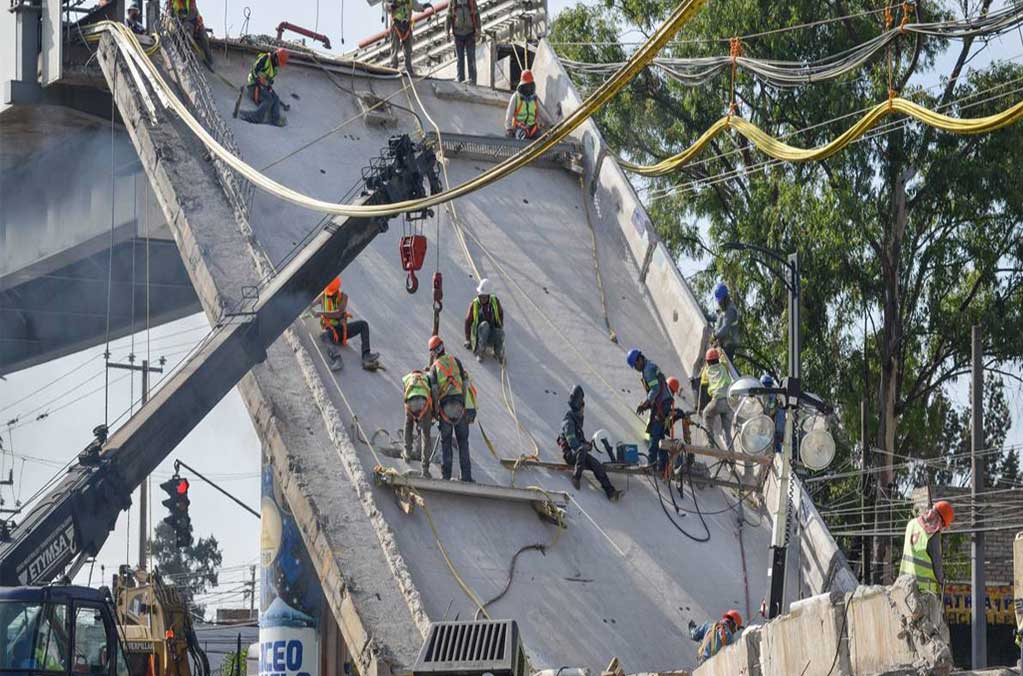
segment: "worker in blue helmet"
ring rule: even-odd
[[[646,410],[650,412],[647,428],[649,439],[648,452],[648,467],[659,473],[663,472],[668,459],[668,453],[660,448],[660,442],[664,438],[667,418],[673,406],[673,398],[664,375],[656,364],[645,357],[639,349],[633,348],[627,353],[627,362],[629,366],[642,374],[642,382],[647,396],[639,405],[636,410],[637,415],[642,415]]]
[[[765,414],[773,420],[775,425],[775,437],[774,448],[775,452],[781,452],[784,438],[785,420],[785,412],[780,403],[776,394],[766,394],[762,397]],[[760,382],[762,386],[766,388],[773,388],[777,386],[774,379],[770,374],[766,373],[761,376]]]
[[[739,318],[737,309],[729,294],[729,289],[723,282],[719,282],[714,289],[714,297],[717,304],[715,326],[711,342],[724,351],[729,361],[734,361],[735,352],[739,344]]]

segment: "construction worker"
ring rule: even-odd
[[[428,342],[431,364],[429,373],[434,405],[434,415],[439,418],[439,427],[441,438],[442,460],[442,479],[449,480],[452,476],[452,436],[454,435],[459,454],[460,477],[463,482],[472,482],[468,439],[469,431],[469,423],[466,411],[466,393],[467,376],[461,363],[456,357],[446,354],[444,344],[440,336],[432,336]]]
[[[213,59],[208,36],[204,24],[202,16],[198,13],[196,0],[168,0],[169,11],[177,18],[199,46],[204,56],[205,65],[213,71]]]
[[[941,531],[951,526],[954,519],[954,509],[949,502],[942,500],[935,503],[932,508],[922,515],[911,519],[907,524],[905,532],[903,556],[900,568],[900,575],[909,575],[914,577],[920,591],[939,594],[944,584],[942,564]]]
[[[391,67],[397,70],[399,49],[404,52],[405,69],[409,76],[415,76],[412,63],[413,35],[413,12],[422,11],[427,7],[434,8],[430,2],[421,3],[416,0],[391,0],[386,6],[390,17]]]
[[[517,89],[512,95],[506,110],[505,123],[506,137],[522,139],[532,139],[538,136],[542,128],[548,124],[549,118],[536,95],[536,87],[532,71],[527,69],[522,71]]]
[[[365,370],[376,370],[379,366],[379,354],[370,350],[370,332],[368,324],[365,320],[350,321],[352,316],[348,311],[348,295],[341,291],[342,280],[338,275],[314,301],[313,304],[322,303],[321,310],[313,312],[320,320],[324,339],[334,345],[346,346],[351,338],[356,336],[360,337],[362,366]],[[343,362],[340,353],[330,349],[331,370],[337,371],[343,369]]]
[[[471,84],[477,85],[476,43],[480,35],[480,18],[476,0],[449,0],[446,30],[449,40],[453,32],[456,52],[457,82],[465,82],[466,61],[468,68],[468,79]]]
[[[649,410],[650,414],[646,431],[649,437],[648,452],[648,466],[661,474],[667,462],[668,453],[660,448],[660,442],[664,438],[667,418],[674,402],[665,378],[656,364],[645,357],[639,349],[633,348],[627,354],[627,365],[641,373],[643,386],[646,392],[646,397],[636,410],[637,416]]]
[[[735,353],[739,343],[739,320],[737,308],[730,298],[728,287],[720,281],[714,288],[714,296],[717,303],[716,317],[712,343],[721,348],[727,356],[730,362],[734,362]]]
[[[422,463],[422,473],[424,477],[430,477],[429,465],[433,448],[431,442],[431,430],[433,419],[432,387],[427,373],[417,369],[404,376],[402,380],[405,417],[403,459],[409,463],[416,458],[413,454],[413,439],[414,429],[418,429],[420,436],[418,456]]]
[[[701,380],[706,383],[708,393],[710,400],[702,412],[703,418],[712,442],[718,444],[720,448],[732,449],[732,429],[733,415],[727,399],[729,388],[733,381],[727,363],[722,363],[718,348],[710,347],[705,354],[705,364],[701,373]]]
[[[127,16],[124,23],[135,35],[143,35],[147,33],[141,19],[141,10],[137,5],[133,4],[127,8]]]
[[[282,47],[272,51],[260,53],[249,72],[247,86],[248,94],[257,107],[255,111],[244,111],[240,114],[241,118],[248,122],[257,124],[268,123],[277,126],[285,126],[285,122],[281,115],[281,109],[289,110],[291,106],[281,101],[273,87],[274,82],[280,68],[288,63],[289,55],[287,50]]]
[[[482,362],[487,348],[492,348],[496,358],[503,363],[504,353],[503,309],[498,298],[490,292],[488,279],[482,278],[477,287],[477,295],[469,306],[464,325],[465,338],[464,347],[473,351],[478,362]]]
[[[602,463],[591,455],[592,445],[586,438],[583,431],[583,425],[585,406],[584,391],[581,385],[576,384],[571,392],[568,403],[570,408],[563,417],[561,432],[557,442],[562,451],[565,462],[575,467],[571,482],[576,491],[580,488],[583,471],[590,470],[599,482],[609,501],[619,501],[621,494],[610,481]]]
[[[722,647],[734,643],[738,638],[743,625],[742,617],[736,609],[730,609],[723,614],[722,619],[716,622],[708,622],[699,626],[691,619],[688,624],[690,639],[701,643],[698,648],[698,665],[702,663],[719,652]]]

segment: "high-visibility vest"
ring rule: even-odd
[[[391,17],[394,22],[402,21],[401,22],[409,21],[412,15],[412,3],[408,0],[395,0],[394,5],[394,9],[391,13]]]
[[[268,84],[272,84],[277,74],[277,67],[274,66],[272,55],[268,52],[259,54],[248,76],[248,84],[253,85],[257,83],[261,74]]]
[[[465,406],[466,410],[477,410],[477,391],[475,386],[471,380],[467,379],[467,386],[465,389]]]
[[[471,348],[475,351],[477,340],[477,331],[479,323],[481,304],[478,296],[473,299],[471,308],[472,314],[471,339]],[[498,302],[496,296],[490,294],[490,303],[492,315],[497,328],[502,324],[502,320]]]
[[[428,401],[431,397],[431,390],[426,375],[419,371],[415,371],[404,376],[402,380],[403,384],[404,402],[416,397],[425,397]]]
[[[434,380],[438,387],[438,401],[442,402],[449,397],[460,397],[464,400],[464,385],[458,363],[452,355],[444,354],[436,359],[431,368]]]
[[[175,14],[180,14],[183,12],[188,15],[191,11],[191,0],[171,0],[170,4],[172,9]]]
[[[535,97],[524,97],[516,91],[517,102],[514,115],[515,122],[520,125],[529,128],[536,126],[537,112],[537,101]]]
[[[939,593],[938,583],[931,558],[926,549],[931,536],[925,530],[919,518],[913,518],[907,524],[904,540],[903,556],[900,568],[900,575],[913,575],[919,589],[937,594]]]
[[[347,311],[342,319],[320,316],[321,327],[334,332],[336,341],[342,345],[347,345],[347,320],[350,315]],[[333,296],[324,292],[322,299],[322,312],[336,312],[340,306],[340,294]],[[337,330],[340,326],[340,332]]]
[[[733,381],[726,365],[720,362],[717,364],[710,364],[706,367],[708,395],[712,398],[723,398],[727,396],[728,390]]]

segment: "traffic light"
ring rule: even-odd
[[[193,541],[192,534],[192,528],[188,511],[190,501],[188,497],[189,483],[187,479],[176,475],[170,479],[160,484],[161,489],[168,493],[169,497],[161,502],[168,509],[170,515],[163,520],[174,530],[177,547],[190,547]]]

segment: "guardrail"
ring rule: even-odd
[[[165,13],[161,22],[161,36],[164,54],[170,61],[170,66],[192,105],[194,116],[217,141],[232,154],[241,159],[242,155],[231,130],[218,111],[202,65],[196,55],[194,43],[185,26],[174,16]],[[213,158],[213,163],[218,179],[238,217],[247,221],[254,188],[251,183],[219,159]]]

